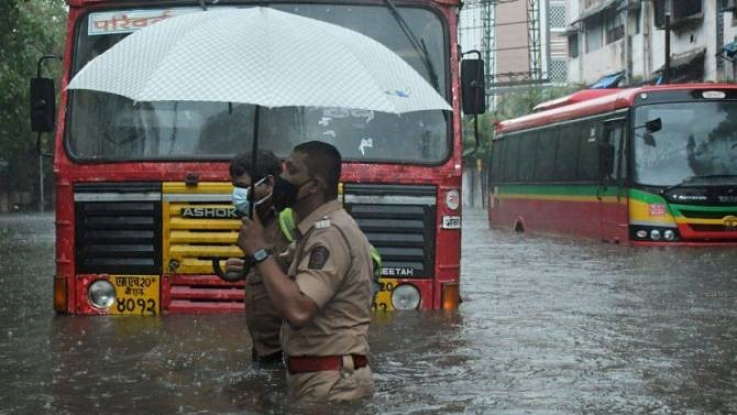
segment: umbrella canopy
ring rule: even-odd
[[[68,89],[86,89],[121,95],[136,101],[208,101],[242,103],[270,107],[298,106],[313,107],[336,107],[398,113],[427,110],[453,110],[430,84],[399,56],[373,39],[340,26],[264,7],[215,10],[189,14],[168,19],[132,34],[86,65],[70,82]]]

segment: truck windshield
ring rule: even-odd
[[[79,161],[177,160],[230,159],[236,152],[251,149],[254,106],[242,104],[193,102],[134,102],[121,96],[91,91],[69,91],[68,128],[66,134],[66,147],[71,157]],[[259,145],[281,156],[287,155],[295,144],[315,139],[336,145],[346,161],[385,162],[433,164],[444,161],[450,152],[449,127],[448,122],[441,111],[425,111],[400,115],[334,108],[285,107],[261,110]],[[429,80],[428,70],[387,8],[382,6],[363,6],[303,4],[297,5],[279,4],[272,7],[285,11],[337,24],[362,33],[380,42],[401,56],[423,76]],[[113,23],[118,26],[127,13],[170,15],[185,12],[198,12],[199,9],[159,9],[95,13],[88,14],[77,26],[74,72],[79,71],[86,63],[128,35],[111,29]],[[401,13],[419,40],[424,42],[438,77],[440,92],[448,101],[448,50],[445,28],[437,13],[421,8],[400,8]]]
[[[634,137],[635,182],[645,185],[660,186],[671,186],[697,178],[711,179],[724,181],[731,175],[737,175],[737,101],[709,101],[705,102],[671,103],[642,106],[636,110]],[[647,132],[646,128],[636,128],[659,117],[663,128],[655,132]],[[701,179],[693,183],[705,184]],[[735,178],[730,178],[731,183],[735,183]]]

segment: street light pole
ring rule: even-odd
[[[669,10],[665,15],[665,60],[664,71],[663,84],[670,84],[671,66],[671,41],[670,14]]]

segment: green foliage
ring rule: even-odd
[[[0,5],[0,64],[0,133],[0,158],[8,163],[7,168],[0,167],[0,191],[19,190],[30,190],[37,179],[36,134],[31,131],[30,124],[29,84],[31,78],[36,76],[38,58],[46,54],[62,55],[66,28],[66,7],[63,0],[1,0]],[[47,61],[42,75],[59,80],[61,73],[61,65],[54,61]]]
[[[479,115],[478,122],[478,131],[479,139],[478,148],[476,148],[474,130],[474,117],[468,116],[463,119],[463,137],[464,159],[464,163],[471,163],[475,164],[477,160],[487,160],[489,154],[491,149],[491,142],[493,138],[494,124],[494,113],[489,112]],[[474,147],[477,150],[474,152]]]
[[[479,116],[479,145],[477,151],[471,152],[475,146],[474,140],[473,117],[465,117],[463,125],[463,134],[464,162],[475,164],[477,160],[490,161],[491,145],[494,135],[494,124],[495,120],[501,121],[518,117],[532,113],[535,106],[543,102],[559,98],[581,89],[577,86],[570,86],[566,87],[532,87],[507,93],[496,97],[496,109]]]

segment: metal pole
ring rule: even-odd
[[[669,12],[665,14],[665,59],[664,72],[663,83],[667,85],[670,84],[671,70],[671,39],[670,16]]]
[[[41,133],[39,132],[37,137],[38,155],[39,179],[39,212],[44,212],[44,188],[43,167],[43,163],[42,140]]]
[[[631,49],[630,38],[628,29],[629,23],[629,9],[627,6],[624,11],[624,27],[623,25],[624,38],[623,51],[625,59],[624,58],[625,66],[625,85],[630,85],[631,81],[632,63]]]

